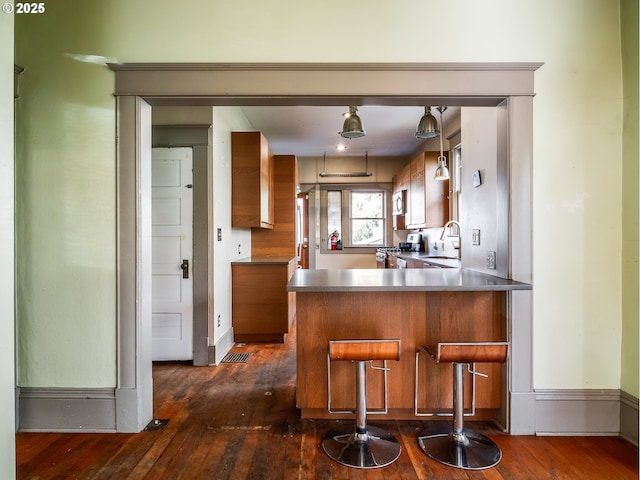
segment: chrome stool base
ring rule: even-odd
[[[479,470],[492,467],[499,463],[502,457],[501,449],[489,438],[472,430],[464,430],[459,433],[454,432],[449,423],[440,425],[436,424],[425,429],[418,434],[418,443],[423,452],[436,461],[454,467],[471,470]]]
[[[325,452],[330,458],[343,465],[358,468],[368,469],[387,466],[399,458],[401,451],[401,447],[395,437],[384,430],[373,426],[367,426],[366,433],[361,434],[354,431],[353,427],[331,432],[325,436],[322,442],[322,446]]]

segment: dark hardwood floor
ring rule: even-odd
[[[417,446],[416,434],[426,423],[421,421],[385,422],[385,427],[397,436],[403,449],[398,461],[387,467],[371,470],[350,469],[327,458],[320,445],[321,437],[335,422],[301,419],[295,407],[295,347],[293,333],[283,345],[238,345],[232,351],[252,353],[246,364],[223,364],[217,367],[194,367],[184,363],[161,363],[154,365],[154,405],[156,418],[170,420],[165,429],[134,434],[17,433],[17,470],[19,479],[312,479],[571,479],[638,479],[638,448],[616,437],[554,437],[508,436],[487,425],[478,426],[502,448],[504,458],[495,468],[478,471],[466,471],[444,466],[425,456]]]

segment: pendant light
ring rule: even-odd
[[[343,137],[350,139],[357,138],[365,136],[366,132],[364,131],[363,126],[361,120],[357,114],[357,106],[349,106],[349,113],[347,114],[344,122],[342,131],[338,133]]]
[[[436,118],[431,114],[431,107],[426,105],[424,114],[421,118],[418,125],[415,133],[415,137],[419,139],[427,139],[436,137],[440,134]]]
[[[438,158],[438,165],[435,174],[434,179],[442,181],[449,180],[450,177],[446,162],[446,158],[443,151],[443,135],[441,131],[440,138],[440,155]],[[437,109],[440,113],[440,125],[442,131],[443,129],[443,113],[448,107],[437,107]]]

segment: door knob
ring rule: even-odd
[[[187,259],[183,259],[183,261],[180,267],[182,269],[183,275],[183,279],[188,279],[189,277],[189,260]]]

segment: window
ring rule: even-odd
[[[351,214],[350,218],[351,224],[351,246],[371,245],[382,246],[384,243],[384,192],[361,192],[351,191],[351,197],[350,208]]]
[[[355,186],[348,188],[342,186],[334,188],[327,187],[321,191],[321,251],[340,250],[347,248],[380,247],[386,245],[387,231],[387,191],[383,188]]]

